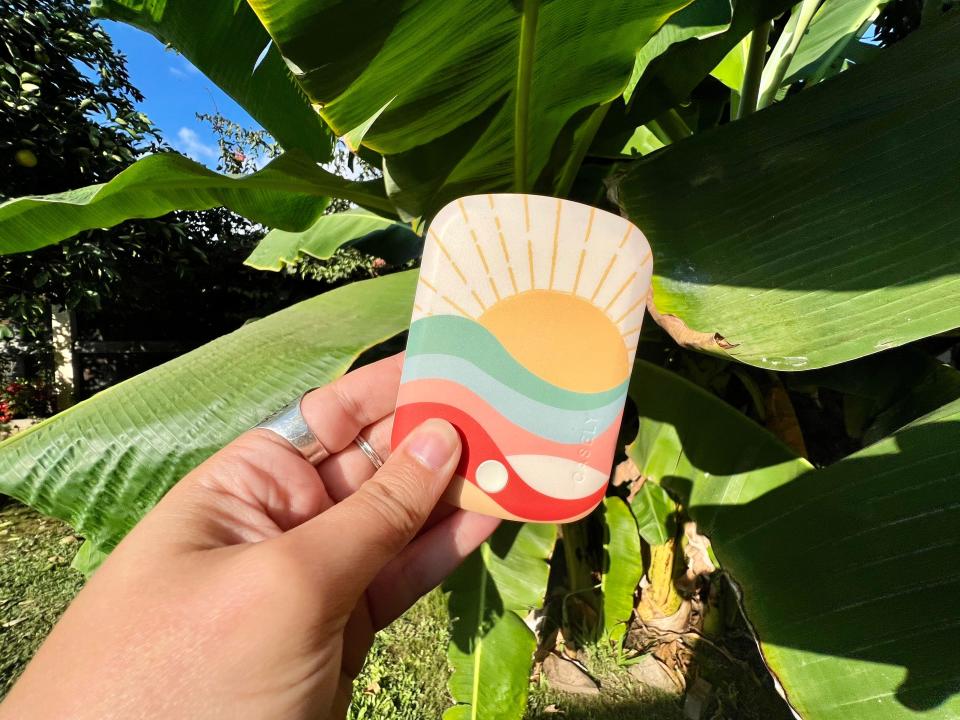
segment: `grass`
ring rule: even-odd
[[[69,566],[79,544],[67,526],[13,502],[0,506],[0,696],[1,700],[83,583],[83,576]],[[353,703],[348,720],[436,720],[452,703],[447,687],[450,671],[446,657],[449,632],[444,598],[437,590],[423,598],[401,618],[378,635],[363,670],[355,682]],[[531,687],[525,720],[634,720],[683,720],[682,698],[644,688],[634,681],[613,649],[601,644],[585,649],[583,661],[602,689],[599,695],[570,695],[551,689],[544,680]],[[706,645],[697,650],[693,671],[714,686],[713,700],[703,720],[790,720],[788,713],[767,682],[759,682],[746,664],[736,665]],[[749,656],[746,649],[736,655]]]
[[[444,598],[438,590],[423,598],[398,620],[378,634],[363,670],[355,682],[353,701],[347,720],[421,720],[439,718],[452,701],[445,686],[450,673],[446,658],[446,648],[449,641],[449,634]]]
[[[68,526],[0,496],[0,700],[6,694],[84,582],[83,575],[69,566],[79,546],[78,539]],[[438,718],[452,702],[445,686],[449,673],[445,652],[449,637],[444,600],[438,591],[424,598],[376,638],[364,669],[355,682],[354,702],[349,715],[350,720],[415,720]]]
[[[0,699],[4,696],[69,603],[83,585],[84,577],[69,566],[79,544],[69,527],[55,520],[43,517],[19,504],[11,503],[0,506]]]

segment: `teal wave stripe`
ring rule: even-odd
[[[442,355],[458,357],[480,369],[500,383],[527,397],[549,406],[571,410],[584,410],[600,408],[623,400],[627,390],[629,379],[613,388],[595,393],[580,393],[561,388],[536,375],[517,361],[488,330],[471,319],[453,315],[433,315],[418,319],[411,325],[406,352],[407,359],[420,355]]]
[[[406,358],[401,382],[405,383],[417,380],[445,380],[453,382],[468,390],[491,406],[503,417],[521,428],[557,443],[574,444],[583,442],[584,431],[589,429],[592,434],[600,434],[616,421],[624,405],[625,396],[621,395],[605,405],[596,408],[566,409],[545,404],[518,392],[487,374],[470,362],[456,356],[428,354]]]

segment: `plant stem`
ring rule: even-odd
[[[751,33],[748,53],[747,64],[741,89],[739,110],[736,120],[756,111],[757,101],[771,25],[770,21],[763,21]]]
[[[818,7],[820,0],[803,0],[794,10],[792,16],[772,53],[769,61],[762,74],[757,109],[761,109],[772,104],[781,85],[794,55]]]
[[[611,101],[597,107],[580,129],[580,135],[562,168],[555,187],[556,196],[562,198],[568,195],[585,156],[611,105]]]
[[[675,109],[672,108],[648,123],[648,127],[660,141],[669,144],[676,142],[692,135],[692,132],[683,119]]]
[[[588,518],[566,524],[563,528],[563,546],[564,556],[567,572],[567,583],[569,591],[573,594],[581,593],[593,588],[594,584],[591,577],[591,569],[588,559],[590,544],[590,539],[588,527]]]
[[[588,517],[563,525],[563,549],[567,575],[568,598],[576,595],[579,605],[566,606],[566,620],[569,624],[567,630],[575,642],[589,642],[596,639],[599,630],[600,608],[590,561],[591,540]]]
[[[535,43],[540,0],[524,0],[520,36],[517,81],[515,93],[514,158],[514,190],[520,194],[528,190],[529,115]]]

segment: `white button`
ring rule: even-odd
[[[476,480],[479,487],[484,491],[491,494],[499,492],[505,488],[508,482],[508,473],[506,467],[500,462],[496,460],[486,460],[477,467],[476,474]]]

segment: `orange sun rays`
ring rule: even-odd
[[[492,227],[475,226],[463,198],[456,201],[475,254],[475,260],[453,251],[432,227],[428,232],[431,242],[438,248],[440,260],[452,269],[452,277],[463,289],[462,293],[454,292],[455,298],[443,292],[421,274],[420,285],[458,313],[475,320],[505,298],[537,289],[537,266],[531,227],[530,201],[528,196],[522,195],[522,210],[512,228],[504,221],[493,195],[486,195],[489,213],[476,220],[490,222]],[[632,273],[617,284],[611,295],[609,281],[620,273],[614,272],[618,262],[626,259],[622,252],[635,228],[628,224],[622,237],[603,264],[599,279],[593,287],[581,287],[585,276],[585,265],[591,245],[596,209],[590,209],[579,250],[575,272],[570,288],[565,290],[556,287],[563,217],[563,201],[557,200],[552,230],[552,244],[547,289],[578,296],[596,306],[620,331],[626,342],[639,329],[639,325],[626,328],[624,324],[638,309],[642,312],[645,297],[638,298],[626,309],[613,314],[612,310],[651,259],[649,251]],[[502,257],[507,276],[495,275],[489,262],[492,252]],[[515,240],[513,247],[526,245],[526,259],[511,252],[509,239]],[[473,287],[471,280],[488,285],[492,300],[483,298],[481,288]],[[421,314],[431,314],[423,307],[427,304],[419,297],[414,309]],[[462,304],[464,297],[477,306],[477,311],[471,313]],[[483,273],[470,273],[471,262],[478,263]],[[518,277],[528,279],[527,287],[521,289]]]

